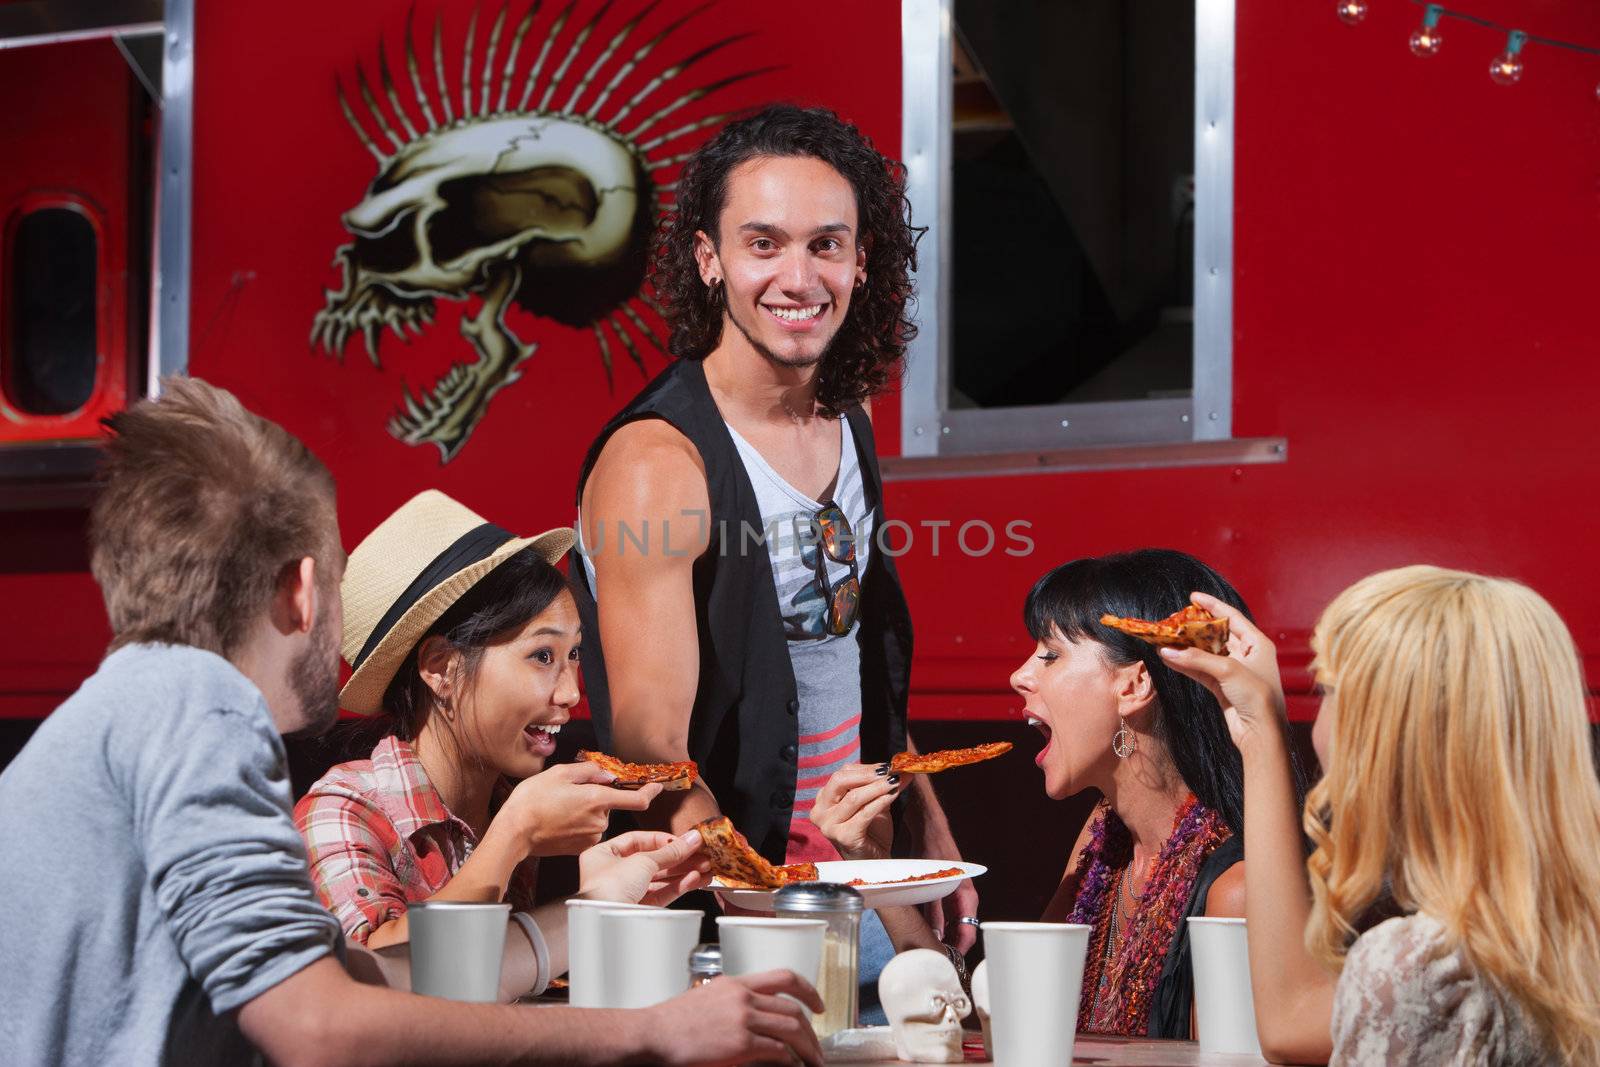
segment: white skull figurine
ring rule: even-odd
[[[980,1022],[986,1056],[992,1060],[993,1056],[989,988],[985,961],[979,963],[971,975],[971,991],[973,1003]]]
[[[922,1063],[959,1063],[963,1061],[961,1020],[971,1013],[971,1004],[961,987],[955,967],[943,953],[927,949],[915,949],[897,955],[883,970],[878,985],[881,1002],[890,1022],[898,1057],[904,1061]]]

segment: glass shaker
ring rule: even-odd
[[[703,985],[722,975],[723,971],[720,945],[715,943],[703,943],[696,946],[692,951],[689,958],[689,983],[691,987]]]
[[[790,918],[821,919],[827,922],[817,988],[825,1006],[824,1013],[813,1019],[813,1026],[819,1038],[857,1026],[859,928],[863,907],[863,897],[854,888],[840,884],[821,882],[805,882],[785,886],[774,893],[774,908],[776,916]]]

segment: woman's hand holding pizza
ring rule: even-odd
[[[1196,592],[1190,597],[1195,604],[1229,620],[1228,656],[1221,656],[1196,648],[1160,648],[1159,655],[1174,670],[1198,681],[1214,694],[1222,707],[1233,742],[1243,753],[1262,741],[1278,745],[1284,744],[1285,698],[1274,643],[1238,609],[1207,594]]]
[[[639,831],[625,833],[587,849],[579,855],[579,896],[588,899],[666,906],[685,893],[703,887],[709,880],[709,861],[701,851],[702,840],[698,831],[693,829],[678,837],[665,832]]]
[[[901,788],[900,778],[881,766],[851,764],[835,772],[821,790],[809,815],[810,821],[817,826],[846,860],[889,858],[893,837],[893,821],[891,807]]]
[[[591,762],[580,762],[549,767],[516,785],[493,820],[488,833],[512,834],[517,848],[525,856],[575,855],[599,843],[613,810],[644,811],[663,788],[655,783],[633,791],[613,788],[614,776]]]

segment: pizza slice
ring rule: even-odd
[[[997,757],[1011,750],[1013,746],[1011,742],[993,742],[969,748],[945,750],[927,753],[902,752],[891,758],[890,767],[892,773],[935,773],[952,768],[976,763]]]
[[[815,863],[799,863],[772,868],[782,880],[782,885],[820,880]],[[770,887],[742,881],[725,876],[718,875],[716,885],[712,888],[719,888],[767,891]]]
[[[1171,647],[1195,647],[1220,655],[1228,655],[1227,642],[1230,627],[1226,618],[1218,618],[1205,609],[1192,604],[1159,621],[1123,618],[1108,614],[1101,616],[1101,624],[1155,645]]]
[[[711,872],[725,887],[745,889],[777,889],[788,883],[781,868],[776,867],[752,848],[745,837],[735,828],[727,816],[705,820],[696,826],[703,838],[703,849],[711,864]]]
[[[861,887],[906,884],[947,878],[965,874],[964,868],[954,867],[937,870],[928,873],[881,881],[871,881],[859,878],[844,883],[852,887]]]
[[[698,778],[698,767],[693,761],[658,764],[631,764],[607,754],[580,749],[577,756],[589,761],[615,776],[614,787],[629,789],[638,789],[652,783],[661,783],[666,791],[681,791],[689,789]]]
[[[819,872],[816,864],[811,862],[803,862],[783,866],[776,868],[787,884],[798,882],[815,881],[819,880]]]

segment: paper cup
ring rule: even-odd
[[[604,984],[604,968],[600,950],[597,915],[603,910],[659,911],[663,909],[645,905],[570,898],[565,903],[567,910],[567,922],[569,1005],[576,1007],[601,1007],[601,991]]]
[[[818,919],[737,917],[722,916],[716,919],[722,949],[724,973],[728,975],[742,975],[788,968],[815,987],[818,983],[826,921]]]
[[[1080,992],[1090,929],[1088,925],[1020,922],[985,922],[981,924],[987,968],[994,1062],[999,1067],[1066,1067],[1072,1063]]]
[[[595,913],[601,970],[598,1008],[648,1008],[689,990],[689,956],[699,941],[702,912],[656,909],[598,909]]]
[[[471,1002],[494,1002],[499,999],[500,977],[507,927],[511,908],[508,903],[477,903],[438,901],[411,904],[407,911],[411,982],[413,993]]]
[[[1246,919],[1191,917],[1187,921],[1191,946],[1198,1039],[1201,1053],[1229,1053],[1262,1055],[1256,1030],[1249,965]]]

